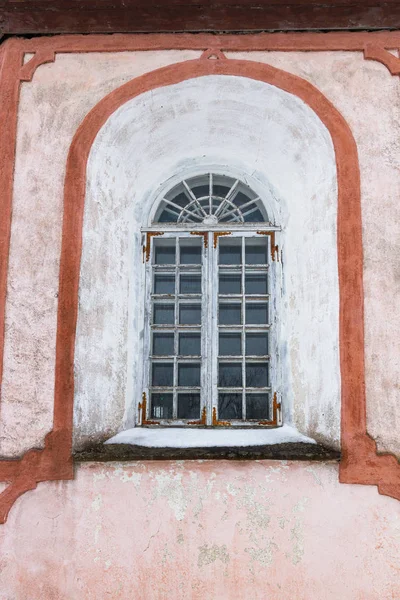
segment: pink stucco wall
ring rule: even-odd
[[[340,485],[336,463],[194,462],[78,464],[74,482],[43,483],[17,501],[0,533],[0,600],[73,600],[77,599],[184,600],[398,600],[400,596],[400,502],[378,494],[376,487]],[[87,112],[105,95],[129,79],[161,66],[200,56],[198,52],[165,52],[58,55],[55,63],[40,66],[31,83],[22,83],[14,190],[4,374],[0,420],[0,456],[19,456],[32,445],[41,446],[44,435],[51,429],[54,381],[54,355],[63,186],[66,156],[74,133]],[[380,63],[363,61],[362,52],[279,53],[245,53],[247,59],[261,60],[294,73],[312,82],[332,101],[348,121],[357,142],[360,157],[365,265],[367,399],[369,432],[378,440],[380,449],[400,453],[400,417],[398,395],[400,307],[392,300],[398,288],[399,193],[400,189],[398,130],[399,84]]]
[[[37,490],[22,497],[15,505],[6,524],[0,528],[0,600],[104,600],[109,599],[158,600],[397,600],[400,596],[400,502],[377,494],[376,487],[339,485],[337,464],[270,462],[187,461],[113,464],[85,464],[77,468],[75,482],[39,484]]]

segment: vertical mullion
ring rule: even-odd
[[[173,396],[173,419],[177,418],[178,399],[177,395],[178,377],[178,365],[177,361],[178,351],[178,338],[179,308],[178,296],[179,290],[179,272],[180,257],[179,236],[177,235],[175,239],[175,300],[174,333],[174,351]]]
[[[212,199],[213,191],[213,175],[211,172],[209,175],[209,215],[212,215],[213,213]]]
[[[146,356],[145,375],[145,388],[147,388],[148,400],[146,407],[146,414],[142,415],[142,421],[146,420],[150,417],[152,404],[151,389],[152,384],[151,375],[153,361],[149,358],[152,354],[153,317],[154,311],[154,301],[151,295],[153,290],[154,268],[153,262],[154,258],[154,239],[151,243],[150,262],[145,264],[145,298],[149,301],[147,305],[150,310],[147,320],[147,331],[148,351]]]
[[[242,345],[242,408],[242,419],[246,421],[246,396],[245,392],[246,386],[245,374],[246,376],[245,367],[245,303],[245,240],[245,236],[242,236],[241,252],[242,254],[241,282],[242,290],[242,325],[241,329]]]
[[[208,320],[208,342],[209,354],[208,361],[209,383],[207,419],[209,425],[212,425],[212,415],[214,407],[218,411],[218,338],[219,331],[218,314],[219,275],[218,258],[218,243],[215,249],[211,241],[211,233],[209,233],[210,240],[208,254],[208,304],[210,316]]]
[[[267,352],[270,357],[267,362],[268,366],[268,383],[271,390],[268,395],[269,397],[269,414],[273,416],[272,405],[272,401],[274,393],[274,387],[275,381],[272,381],[271,356],[275,353],[271,353],[272,330],[271,309],[271,299],[272,301],[270,274],[272,262],[272,239],[269,234],[267,237],[267,246],[268,250],[267,254],[268,258],[267,271],[266,275],[267,279],[267,290],[268,298],[267,302],[268,310],[268,320],[267,324],[269,325],[267,332],[268,341],[267,346]]]

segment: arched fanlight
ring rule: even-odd
[[[155,216],[154,223],[166,223],[215,225],[219,223],[243,223],[268,222],[268,217],[260,197],[255,194],[248,186],[238,179],[222,175],[210,173],[183,180],[172,188],[164,197],[160,203]]]

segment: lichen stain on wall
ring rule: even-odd
[[[0,529],[0,600],[69,600],[77,598],[88,600],[118,599],[151,600],[238,600],[244,598],[256,600],[390,600],[400,597],[400,503],[390,498],[379,496],[375,487],[342,485],[338,483],[337,465],[263,461],[212,461],[156,462],[145,463],[83,464],[77,468],[76,480],[68,483],[44,483],[16,503],[6,525]]]

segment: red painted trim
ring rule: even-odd
[[[20,71],[20,80],[26,82],[31,81],[34,74],[37,68],[42,64],[54,62],[55,58],[55,51],[50,48],[44,48],[37,51],[31,59],[24,65],[22,67]]]
[[[272,84],[302,99],[319,117],[331,134],[335,150],[338,182],[338,255],[340,302],[340,359],[342,382],[342,461],[340,467],[340,481],[378,485],[379,492],[400,499],[400,467],[394,455],[376,455],[376,444],[366,433],[366,408],[364,370],[363,262],[359,171],[356,145],[347,123],[331,103],[311,84],[300,78],[265,64],[241,60],[225,59],[221,49],[254,50],[264,41],[264,49],[294,50],[315,49],[364,49],[367,40],[378,40],[378,34],[295,34],[282,36],[228,36],[222,39],[211,36],[127,36],[97,36],[83,38],[79,36],[18,41],[12,40],[3,49],[0,92],[0,116],[5,124],[0,151],[0,187],[4,190],[3,201],[4,224],[0,227],[0,327],[0,347],[2,353],[4,342],[4,317],[14,158],[19,84],[23,52],[39,51],[38,57],[51,57],[51,52],[80,52],[167,48],[174,47],[207,49],[206,41],[211,41],[209,54],[218,58],[209,60],[207,52],[201,58],[169,66],[138,77],[115,90],[96,105],[78,128],[70,148],[66,169],[57,332],[54,415],[53,431],[47,436],[44,450],[31,450],[20,460],[0,460],[0,480],[13,482],[0,497],[0,522],[4,522],[11,506],[16,498],[40,481],[73,478],[71,454],[74,386],[73,371],[75,338],[87,159],[96,134],[111,114],[127,101],[149,90],[210,74],[241,76]],[[400,33],[379,35],[380,42],[388,47],[400,45]],[[215,45],[218,38],[222,46]],[[32,66],[41,64],[38,59]]]
[[[400,75],[400,59],[392,54],[387,50],[383,47],[376,44],[372,43],[366,45],[364,49],[364,58],[368,60],[373,60],[377,61],[386,66],[392,75]]]
[[[219,35],[203,33],[195,34],[151,34],[73,35],[45,36],[20,41],[23,52],[34,52],[44,49],[50,49],[57,53],[96,52],[141,51],[167,50],[172,49],[205,50],[212,48],[224,51],[363,51],[365,46],[372,43],[388,49],[395,49],[400,47],[400,31],[380,31],[378,32],[344,32],[312,33],[308,32],[298,33],[264,33],[244,35]]]

